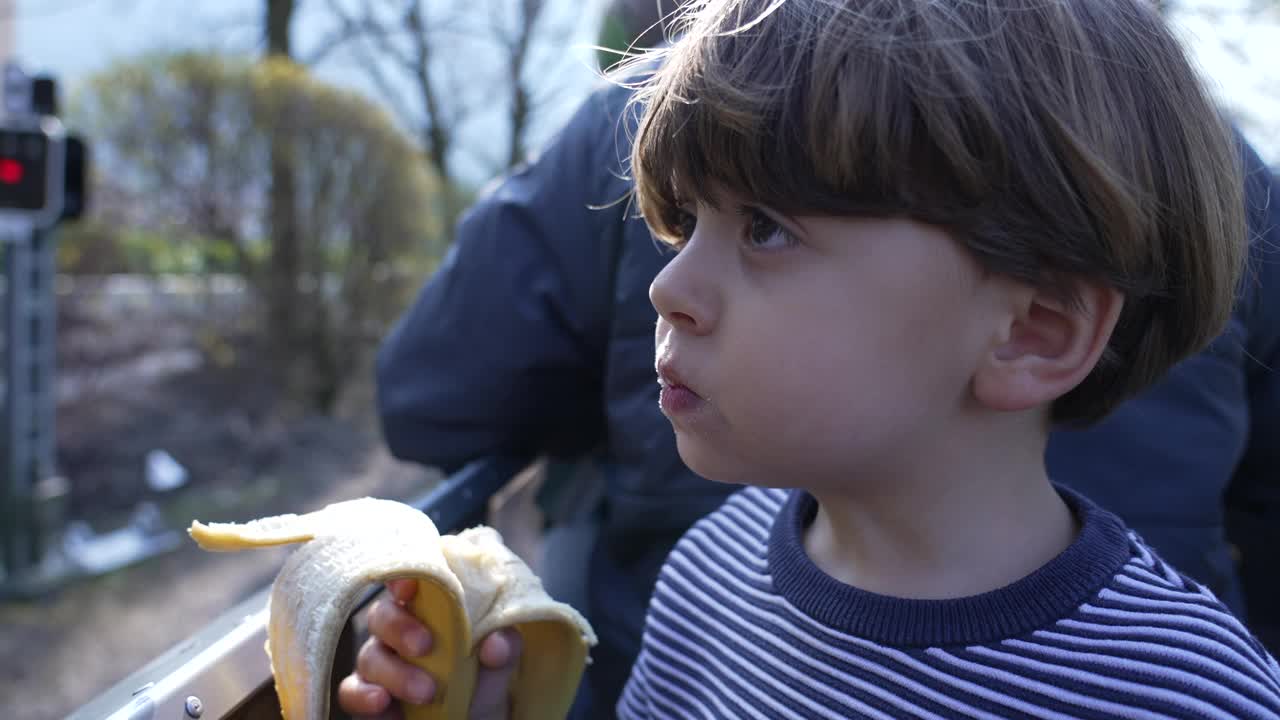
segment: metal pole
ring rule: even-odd
[[[54,302],[53,278],[55,257],[47,231],[41,233],[34,218],[10,217],[0,224],[0,240],[4,245],[4,407],[0,444],[5,475],[0,528],[0,576],[9,583],[36,569],[43,553],[36,495],[44,480],[54,476],[54,400],[52,383]],[[1,115],[7,119],[25,116],[32,111],[32,84],[20,67],[10,61],[0,64],[4,71]],[[15,3],[11,0],[0,0],[0,58],[11,61]],[[0,148],[9,158],[19,154],[19,146]]]
[[[5,392],[3,442],[6,495],[4,502],[4,568],[6,578],[14,578],[38,561],[31,520],[33,511],[32,490],[37,478],[33,438],[38,434],[30,380],[33,374],[32,334],[33,324],[29,310],[32,300],[30,284],[35,264],[32,251],[33,229],[12,229],[13,235],[5,239],[5,291],[4,295],[5,363]]]
[[[5,581],[10,583],[35,560],[29,529],[30,503],[29,444],[25,441],[22,418],[27,417],[25,385],[22,376],[27,346],[25,327],[21,320],[22,299],[26,297],[24,285],[29,273],[32,228],[25,223],[0,223],[0,241],[4,246],[4,401],[0,439],[4,475],[0,509],[4,513],[0,525],[0,571]],[[0,6],[0,51],[6,54],[6,61],[0,67],[3,71],[3,96],[0,105],[0,117],[14,116],[27,111],[24,101],[29,105],[28,84],[24,72],[10,61],[13,14],[12,0],[0,0],[4,5]]]

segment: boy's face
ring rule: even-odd
[[[847,483],[852,474],[900,469],[921,459],[947,435],[948,424],[970,399],[969,380],[992,340],[992,322],[1001,300],[974,260],[942,230],[910,221],[782,216],[767,209],[742,206],[742,200],[724,196],[715,208],[703,203],[689,209],[687,244],[653,281],[649,295],[660,316],[656,331],[656,366],[663,386],[662,409],[674,426],[680,455],[693,471],[711,479],[745,484],[821,486]]]

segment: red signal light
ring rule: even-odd
[[[0,184],[11,185],[15,185],[21,182],[25,174],[25,170],[22,164],[15,160],[8,158],[0,158]]]

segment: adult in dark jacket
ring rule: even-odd
[[[588,568],[588,615],[601,639],[587,677],[594,705],[574,717],[607,718],[637,652],[647,600],[661,561],[683,531],[735,489],[696,477],[680,463],[669,424],[658,410],[658,388],[652,362],[656,314],[648,299],[648,285],[671,255],[658,247],[626,201],[630,188],[622,165],[630,150],[622,117],[628,91],[611,85],[594,93],[539,157],[496,184],[461,220],[455,245],[381,348],[377,368],[379,408],[387,445],[400,458],[453,470],[472,459],[495,454],[573,456],[599,450],[605,469],[604,514]],[[1223,494],[1234,474],[1253,501],[1271,494],[1273,520],[1280,464],[1274,440],[1280,437],[1280,377],[1265,368],[1280,365],[1280,261],[1258,262],[1228,333],[1208,351],[1183,363],[1161,384],[1093,429],[1057,434],[1048,453],[1051,474],[1118,513],[1175,565],[1212,588],[1239,612],[1245,610],[1224,527]],[[1252,228],[1270,233],[1256,247],[1280,247],[1280,194],[1252,150],[1248,150]],[[1244,561],[1273,562],[1275,531],[1257,550],[1246,549]]]

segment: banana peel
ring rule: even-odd
[[[403,503],[370,497],[337,503],[307,514],[274,516],[243,523],[192,523],[188,533],[206,551],[229,551],[300,543],[275,578],[270,596],[267,649],[284,720],[325,720],[329,709],[329,678],[340,633],[367,585],[408,577],[418,582],[411,610],[433,634],[433,648],[427,656],[409,659],[437,679],[437,691],[431,704],[402,704],[406,720],[461,720],[466,718],[478,669],[477,642],[496,629],[513,626],[522,635],[524,650],[513,680],[510,717],[514,720],[548,720],[565,718],[596,640],[589,623],[573,607],[551,600],[530,568],[505,546],[496,530],[482,526],[442,537],[427,515]]]

